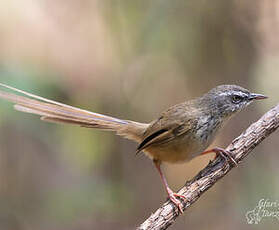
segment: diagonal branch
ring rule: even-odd
[[[258,121],[254,123],[238,137],[232,141],[232,143],[225,149],[231,152],[235,160],[239,163],[259,144],[267,137],[278,128],[279,124],[279,104],[262,116]],[[217,159],[210,163],[196,176],[190,181],[186,182],[185,186],[179,191],[179,194],[183,194],[187,198],[187,202],[183,202],[184,210],[188,209],[205,191],[212,187],[215,183],[229,172],[234,166],[226,162],[219,157]],[[175,220],[179,215],[177,208],[169,201],[167,201],[153,214],[143,223],[136,230],[156,230],[167,229]]]

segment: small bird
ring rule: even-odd
[[[154,163],[159,173],[169,198],[182,214],[183,212],[183,206],[181,200],[187,200],[184,196],[176,193],[171,190],[163,173],[160,167],[162,162],[176,163],[181,162],[186,162],[197,156],[215,151],[216,156],[219,155],[236,165],[237,164],[229,152],[221,148],[215,148],[205,151],[207,147],[211,144],[219,130],[230,117],[243,109],[253,101],[267,98],[266,96],[249,92],[248,90],[236,85],[221,85],[214,88],[202,96],[173,106],[162,113],[159,118],[149,123],[141,123],[133,121],[120,119],[92,112],[67,105],[35,95],[7,85],[0,83],[1,87],[17,92],[17,94],[0,90],[0,97],[15,103],[14,108],[20,111],[39,115],[43,121],[71,124],[79,125],[83,127],[115,131],[117,135],[138,142],[137,153],[144,152]],[[16,95],[19,93],[25,96]]]

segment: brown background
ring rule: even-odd
[[[252,122],[278,102],[279,90],[278,78],[279,55],[279,2],[270,0],[225,1],[181,0],[85,0],[81,1],[65,0],[54,1],[48,0],[33,1],[1,0],[0,5],[0,81],[7,84],[65,103],[121,118],[148,122],[157,116],[159,112],[176,103],[198,96],[218,84],[236,84],[270,96],[268,100],[254,104],[231,120],[213,145],[225,146]],[[167,199],[159,178],[151,162],[144,156],[134,156],[136,145],[111,134],[77,127],[43,123],[35,116],[13,111],[10,104],[0,100],[0,230],[52,230],[133,229]],[[248,159],[209,191],[173,225],[172,229],[278,229],[279,220],[270,218],[263,219],[259,225],[248,225],[245,216],[246,212],[255,208],[260,199],[267,198],[274,201],[279,200],[278,164],[278,134],[277,132],[256,149]],[[171,187],[177,189],[207,164],[211,156],[198,158],[187,164],[163,166]]]

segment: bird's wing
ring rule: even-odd
[[[156,122],[152,125],[150,127],[147,131],[146,137],[144,139],[139,145],[137,149],[137,153],[138,153],[143,150],[152,145],[156,145],[165,143],[169,142],[173,140],[177,137],[181,135],[185,134],[190,131],[191,123],[190,125],[190,120],[188,120],[181,122],[177,122],[177,121],[170,124],[164,125],[157,125]]]

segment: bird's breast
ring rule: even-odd
[[[193,132],[197,139],[198,139],[206,145],[206,144],[210,144],[212,142],[221,126],[221,121],[215,118],[215,116],[211,115],[206,115],[208,116],[204,116],[198,120],[196,130],[197,131]]]

